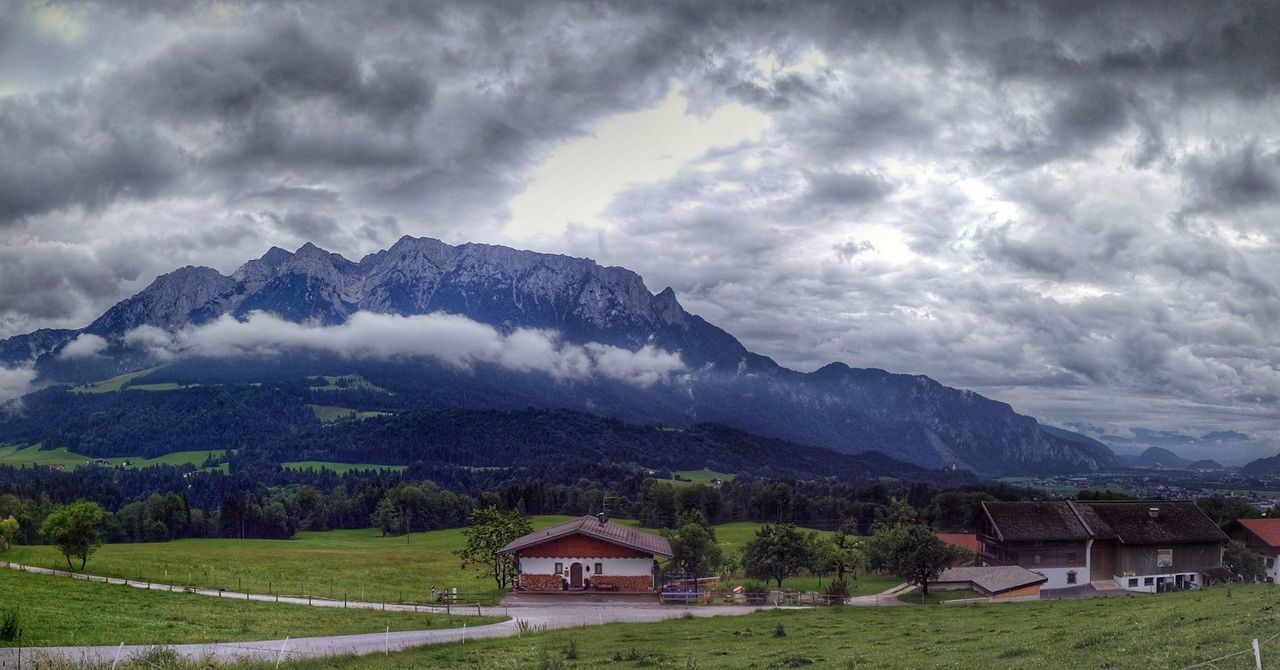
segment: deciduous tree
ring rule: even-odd
[[[15,517],[11,515],[0,521],[0,551],[6,551],[10,546],[20,527],[19,523]]]
[[[669,538],[673,553],[671,568],[678,572],[700,576],[710,575],[719,568],[723,560],[723,553],[717,541],[715,532],[704,515],[700,511],[692,510],[681,514],[676,528],[670,533]]]
[[[1230,570],[1236,578],[1246,582],[1255,582],[1265,580],[1265,568],[1264,559],[1241,542],[1233,541],[1228,542],[1223,555],[1223,566]]]
[[[68,568],[72,569],[71,559],[74,557],[80,559],[80,569],[83,569],[89,557],[101,544],[101,537],[99,527],[105,517],[101,507],[94,502],[80,501],[57,509],[47,516],[41,528],[41,535],[49,542],[58,548],[67,560]]]
[[[920,587],[922,594],[927,595],[928,583],[936,579],[940,573],[950,565],[957,555],[954,549],[942,542],[929,527],[916,523],[898,523],[900,524],[878,526],[871,536],[869,544],[869,558],[873,568],[886,570]]]
[[[462,531],[467,545],[455,554],[460,558],[462,569],[478,569],[481,574],[493,578],[499,589],[505,589],[512,584],[518,568],[514,555],[499,555],[498,551],[513,540],[532,531],[529,518],[517,511],[502,512],[491,506],[474,509],[470,514],[468,527]]]
[[[816,534],[803,532],[792,524],[765,524],[751,541],[744,546],[742,554],[742,566],[747,575],[754,579],[774,580],[780,589],[784,580],[797,574],[803,569],[813,567],[815,555]]]

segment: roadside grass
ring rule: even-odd
[[[84,571],[91,574],[245,592],[311,596],[340,599],[428,603],[432,598],[432,586],[439,590],[458,588],[462,603],[496,604],[503,596],[491,579],[461,568],[455,552],[466,544],[461,529],[447,529],[386,538],[377,529],[300,532],[291,540],[186,539],[160,543],[105,544],[91,558]],[[66,570],[65,559],[51,546],[13,546],[0,560]],[[760,527],[759,523],[741,522],[716,526],[717,536],[727,554],[735,555]],[[901,582],[896,579],[868,576],[849,583],[854,595],[880,592]],[[783,582],[786,588],[815,591],[830,581],[830,577],[801,576]],[[544,515],[531,517],[533,528],[542,529],[573,517]],[[617,519],[619,523],[636,526],[635,520]]]
[[[376,470],[402,472],[408,468],[403,465],[387,465],[360,463],[345,463],[322,461],[299,461],[282,463],[283,468],[298,471],[317,471],[328,470],[340,475],[353,471],[372,471]]]
[[[943,591],[935,590],[931,591],[926,595],[922,595],[917,591],[898,596],[899,601],[915,605],[936,605],[946,601],[984,597],[979,593],[971,589],[956,589]]]
[[[149,591],[121,585],[109,585],[46,575],[34,575],[6,569],[0,571],[0,610],[13,609],[19,613],[24,646],[143,644],[166,644],[274,639],[307,636],[356,634],[385,631],[388,625],[395,631],[473,626],[502,621],[501,617],[454,616],[315,607],[228,599],[190,594]],[[0,642],[0,648],[17,643]]]
[[[46,450],[39,444],[28,446],[12,445],[0,446],[0,465],[7,465],[17,467],[45,467],[53,465],[61,465],[65,467],[78,467],[89,463],[94,459],[62,448]],[[131,457],[113,457],[105,459],[110,467],[126,463],[130,469],[138,469],[156,465],[182,465],[189,464],[199,467],[211,456],[220,456],[226,453],[224,449],[174,452],[153,458]],[[219,465],[219,469],[226,471],[228,466],[224,463]]]
[[[640,624],[612,624],[531,634],[516,638],[493,639],[424,647],[387,656],[343,657],[290,662],[280,666],[298,670],[321,668],[387,670],[414,668],[553,668],[640,667],[716,669],[723,668],[785,668],[994,669],[998,668],[1115,669],[1180,668],[1248,649],[1252,638],[1264,639],[1263,658],[1280,655],[1280,638],[1273,638],[1280,622],[1274,585],[1258,585],[1176,593],[1076,600],[923,607],[853,607],[767,611],[740,617],[713,617]],[[1220,670],[1254,668],[1253,655],[1246,653],[1209,665]],[[776,637],[777,624],[785,625],[785,637]],[[565,659],[572,642],[576,660]]]

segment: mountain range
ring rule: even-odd
[[[375,411],[539,408],[583,412],[637,424],[685,427],[706,423],[721,424],[761,436],[853,454],[875,451],[918,467],[970,470],[985,476],[1081,472],[1116,466],[1119,461],[1106,445],[1076,433],[1044,426],[1004,404],[967,390],[949,388],[929,378],[833,363],[809,373],[792,370],[748,349],[732,335],[685,310],[670,287],[653,294],[636,272],[583,259],[480,244],[450,245],[434,239],[405,237],[389,248],[354,261],[307,244],[292,253],[276,247],[227,276],[207,267],[188,267],[163,275],[80,330],[42,330],[0,341],[0,364],[35,364],[39,385],[80,385],[127,373],[144,373],[151,389],[176,390],[200,385],[292,382],[318,376],[358,378],[363,386],[337,390],[352,409]]]

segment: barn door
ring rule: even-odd
[[[583,565],[578,562],[574,562],[570,567],[570,587],[579,588],[583,586]]]

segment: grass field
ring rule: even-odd
[[[693,470],[673,471],[672,474],[680,477],[683,479],[673,479],[669,481],[678,485],[711,484],[713,480],[731,481],[735,478],[735,474],[723,473],[705,469],[700,470]]]
[[[191,539],[160,543],[103,545],[87,564],[86,573],[249,592],[341,598],[345,594],[352,600],[428,602],[432,589],[458,588],[465,602],[497,603],[501,596],[491,579],[461,569],[454,551],[465,545],[461,529],[439,530],[402,537],[383,537],[376,529],[301,532],[292,540]],[[49,546],[14,546],[0,559],[43,567],[66,567],[62,556]],[[716,526],[717,537],[727,553],[736,554],[753,535],[760,524],[745,522]],[[867,578],[850,584],[857,594],[879,592],[900,582],[896,579]],[[818,577],[797,577],[784,583],[789,588],[817,589]],[[544,528],[571,517],[547,515],[532,517],[533,528]],[[635,521],[618,520],[631,526]]]
[[[357,420],[389,415],[385,412],[369,411],[359,411],[351,408],[327,405],[312,404],[308,406],[319,421],[323,423],[336,423],[340,421],[355,419]]]
[[[388,390],[370,382],[359,375],[345,375],[343,376],[324,376],[316,378],[324,380],[324,384],[316,384],[312,386],[312,390],[322,391],[365,390],[381,393],[390,394]]]
[[[92,462],[92,458],[62,448],[47,450],[38,445],[27,446],[7,445],[0,447],[0,465],[8,465],[18,467],[45,467],[55,465],[61,465],[65,467],[77,467]],[[104,459],[112,466],[128,463],[128,468],[135,469],[156,465],[183,465],[188,464],[200,467],[210,456],[226,454],[224,450],[174,452],[154,458],[130,457],[115,457]],[[219,465],[219,469],[226,471],[228,466],[224,463]]]
[[[102,381],[73,388],[70,390],[75,393],[103,393],[119,391],[126,385],[133,380],[151,373],[159,369],[159,367],[128,373]]]
[[[33,575],[10,570],[0,570],[0,609],[18,610],[24,634],[22,643],[27,646],[126,644],[161,644],[266,639],[320,635],[352,634],[394,630],[413,630],[483,624],[501,620],[493,617],[467,617],[325,608],[215,598],[189,594],[146,591],[127,586],[101,584],[44,575]],[[0,646],[14,646],[1,641]]]
[[[724,668],[951,669],[1115,669],[1182,668],[1248,649],[1252,638],[1263,640],[1264,668],[1280,656],[1280,609],[1273,584],[1166,594],[1080,600],[968,605],[876,608],[824,608],[802,611],[768,611],[742,617],[720,617],[645,624],[616,624],[533,634],[522,637],[434,646],[398,654],[289,663],[291,670],[321,668],[395,670],[414,668],[673,668],[707,670]],[[1253,655],[1246,653],[1205,666],[1221,670],[1254,668]],[[577,659],[565,659],[572,639]]]
[[[400,472],[405,470],[407,466],[400,465],[358,464],[318,461],[300,461],[281,463],[282,467],[292,470],[301,471],[313,470],[317,471],[324,470],[329,470],[341,475],[351,471],[357,471],[380,470]]]

